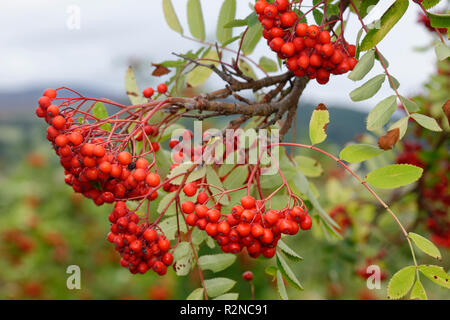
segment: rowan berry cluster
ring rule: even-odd
[[[55,152],[60,158],[60,163],[65,169],[65,180],[67,184],[72,186],[75,192],[81,193],[86,197],[91,199],[98,205],[105,203],[112,203],[119,199],[125,199],[145,197],[155,198],[159,195],[151,190],[160,184],[160,178],[157,173],[151,172],[152,166],[144,157],[133,156],[120,145],[117,147],[115,134],[102,129],[100,124],[96,125],[83,125],[73,120],[78,111],[68,107],[62,110],[51,102],[58,96],[55,89],[47,89],[38,101],[39,105],[36,110],[38,117],[44,118],[49,125],[47,129],[47,138],[53,145]],[[136,141],[142,141],[144,136],[149,137],[155,137],[159,134],[156,126],[146,124],[141,131],[136,133]],[[159,149],[158,142],[151,142],[151,149],[156,153]]]
[[[173,257],[170,251],[170,241],[166,238],[162,232],[158,232],[155,228],[147,223],[139,223],[140,219],[138,215],[128,209],[125,202],[117,201],[114,209],[109,216],[109,220],[112,224],[107,239],[116,246],[115,248],[121,256],[120,262],[122,266],[129,269],[132,274],[140,273],[144,274],[151,269],[156,273],[161,276],[166,274],[168,266],[172,265],[173,261]]]
[[[307,76],[310,79],[315,79],[320,84],[326,84],[329,80],[331,74],[337,75],[346,73],[354,68],[358,61],[355,57],[356,47],[347,43],[341,35],[336,40],[332,41],[330,33],[326,29],[326,25],[309,25],[300,21],[303,17],[293,10],[291,2],[287,0],[277,0],[273,3],[263,0],[258,0],[254,6],[263,27],[263,35],[271,49],[278,54],[279,58],[286,61],[286,65],[289,70],[293,71],[296,76],[301,77]]]
[[[307,215],[305,207],[295,206],[291,209],[278,210],[265,208],[264,201],[260,200],[256,200],[251,196],[245,196],[241,198],[241,204],[233,207],[230,214],[222,214],[220,208],[214,207],[210,208],[203,203],[208,198],[200,193],[195,204],[191,201],[184,202],[182,206],[183,211],[187,214],[186,223],[191,226],[195,226],[204,231],[217,242],[223,252],[228,253],[240,253],[245,247],[250,257],[257,258],[262,254],[265,257],[270,258],[274,256],[277,244],[282,234],[291,235],[297,234],[300,228],[303,230],[311,229],[312,221],[309,215]]]

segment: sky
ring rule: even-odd
[[[54,87],[66,85],[76,88],[90,88],[116,96],[124,93],[124,76],[127,66],[134,61],[141,61],[146,68],[139,79],[141,87],[155,84],[150,75],[150,64],[169,59],[172,52],[184,52],[199,45],[181,37],[167,26],[164,19],[160,0],[70,0],[1,0],[0,5],[0,92],[13,92],[39,87]],[[431,37],[424,27],[417,23],[418,6],[411,2],[406,14],[393,30],[380,44],[379,49],[390,62],[389,70],[400,82],[400,93],[407,96],[421,91],[421,86],[434,70],[435,53],[431,48]],[[379,101],[393,93],[386,82],[376,97],[363,102],[355,103],[350,100],[348,93],[363,83],[351,81],[344,76],[335,76],[325,87],[312,82],[305,91],[302,100],[313,102],[321,102],[328,105],[339,104],[352,108],[370,109]],[[217,17],[222,0],[202,0],[208,40],[214,40]],[[189,36],[186,18],[186,0],[172,0],[184,29],[184,33]],[[364,21],[369,22],[380,16],[395,0],[383,0]],[[348,23],[346,39],[353,44],[360,26],[354,18]],[[255,61],[263,55],[276,58],[262,40],[253,54]],[[237,18],[243,18],[250,13],[249,0],[238,0]],[[377,65],[365,79],[366,80],[382,72],[381,66]],[[215,78],[208,86],[221,87],[222,83]],[[426,52],[415,52],[413,48],[430,46]],[[79,10],[79,28],[72,28],[78,20],[73,18]]]

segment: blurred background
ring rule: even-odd
[[[110,1],[64,0],[14,0],[0,3],[0,89],[0,299],[183,299],[200,284],[196,271],[187,277],[178,278],[173,271],[161,279],[151,274],[133,276],[119,265],[119,257],[105,238],[109,228],[107,217],[110,207],[97,207],[74,193],[64,184],[63,171],[45,138],[45,127],[35,116],[36,102],[45,88],[67,86],[91,97],[103,97],[128,104],[124,88],[124,76],[128,66],[134,66],[141,87],[153,86],[167,78],[151,78],[151,64],[170,59],[171,52],[180,53],[200,48],[199,44],[182,37],[167,27],[162,12],[161,1],[123,0]],[[380,265],[386,277],[411,262],[406,248],[401,243],[398,231],[389,219],[379,218],[380,209],[360,197],[358,186],[353,186],[333,164],[323,161],[324,175],[315,182],[325,206],[349,227],[343,241],[330,242],[317,232],[296,237],[289,242],[305,259],[296,270],[306,291],[290,292],[293,299],[328,298],[373,299],[385,297],[386,280],[381,290],[367,290],[363,268],[372,261]],[[423,96],[423,104],[437,97],[430,92],[430,80],[440,91],[439,99],[448,99],[448,64],[438,68],[429,31],[418,21],[419,10],[412,4],[406,14],[378,48],[390,62],[389,70],[400,82],[403,96]],[[301,141],[313,108],[318,103],[325,103],[330,109],[332,122],[329,127],[329,149],[336,152],[354,138],[370,140],[375,138],[364,135],[367,112],[382,98],[392,94],[387,83],[374,98],[358,103],[351,102],[348,93],[361,84],[341,76],[333,78],[325,87],[310,83],[302,96],[297,132]],[[256,297],[262,299],[278,298],[272,279],[264,270],[272,263],[261,259],[252,262],[243,254],[233,267],[222,274],[238,281],[232,292],[240,292],[240,298],[250,298],[250,286],[241,279],[242,272],[251,269],[255,273]],[[410,198],[401,196],[395,202],[397,212],[402,212],[401,219],[425,235],[433,231],[411,192]],[[216,20],[222,1],[202,1],[208,40],[214,42]],[[82,273],[82,290],[68,290],[66,286],[66,267],[73,264],[80,266]],[[439,232],[445,267],[449,268],[448,231]],[[394,1],[382,1],[364,21],[369,22],[379,17]],[[172,0],[182,25],[186,26],[186,0]],[[448,298],[448,293],[427,282],[423,283],[432,298]],[[353,44],[359,29],[356,19],[348,22],[346,39]],[[250,12],[250,1],[238,0],[237,18],[245,18]],[[271,53],[262,41],[254,53],[255,59]],[[432,146],[436,137],[413,136],[426,147]],[[219,79],[213,78],[201,90],[217,89],[221,84]],[[438,146],[445,151],[437,155],[448,162],[448,141]],[[368,235],[370,225],[378,225],[383,232]],[[448,226],[448,207],[443,207],[444,226]],[[394,162],[397,155],[393,152],[385,157]],[[368,77],[382,71],[377,65]],[[448,182],[440,192],[448,196]],[[420,257],[422,263],[428,261],[426,257]],[[398,152],[406,152],[401,146]]]

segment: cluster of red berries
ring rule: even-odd
[[[156,273],[161,276],[166,274],[168,266],[172,265],[173,261],[173,255],[169,252],[170,248],[170,241],[166,238],[162,232],[158,233],[155,229],[146,223],[139,224],[139,217],[133,212],[128,209],[125,202],[116,202],[114,210],[110,213],[109,218],[111,225],[111,231],[107,237],[108,241],[114,244],[116,249],[122,257],[120,262],[122,266],[129,269],[132,274],[140,273],[144,274],[151,269]]]
[[[149,99],[153,96],[155,92],[153,88],[149,87],[143,90],[143,95],[144,97]],[[162,83],[158,85],[157,88],[158,93],[163,94],[165,94],[168,90],[168,88],[166,84],[164,83]]]
[[[265,257],[270,258],[275,255],[277,244],[282,234],[294,235],[298,233],[299,229],[306,230],[311,229],[312,221],[304,207],[296,206],[291,209],[277,210],[273,209],[265,210],[264,202],[260,200],[256,200],[251,196],[245,196],[241,198],[241,205],[235,205],[232,209],[230,214],[223,215],[217,207],[209,208],[201,202],[207,197],[201,199],[197,198],[197,206],[191,201],[185,201],[182,205],[183,212],[187,214],[186,223],[191,226],[196,226],[207,233],[210,236],[220,245],[223,252],[228,253],[240,253],[245,247],[250,257],[257,258],[262,254]]]
[[[348,45],[341,36],[336,41],[331,41],[330,33],[317,25],[308,25],[305,23],[299,23],[299,17],[297,13],[291,9],[291,3],[287,0],[277,0],[273,3],[263,0],[258,0],[254,7],[258,15],[263,28],[263,35],[271,49],[278,54],[279,59],[286,59],[286,67],[299,77],[307,76],[310,79],[315,79],[320,84],[326,84],[329,80],[330,74],[342,74],[346,73],[354,68],[358,61],[355,57],[356,47],[353,45]]]
[[[110,143],[112,137],[106,138],[111,134],[98,127],[89,126],[82,126],[73,120],[74,111],[70,108],[60,111],[59,107],[51,103],[58,93],[53,89],[47,89],[39,100],[36,113],[39,117],[44,118],[49,125],[47,129],[47,139],[52,143],[56,153],[60,158],[60,163],[65,169],[65,180],[67,184],[72,186],[75,192],[81,193],[86,197],[91,199],[98,205],[105,203],[112,203],[117,200],[144,197],[148,197],[152,200],[158,196],[157,192],[151,192],[156,187],[161,183],[159,175],[150,171],[152,165],[143,157],[134,157],[127,151],[117,150],[114,145]],[[148,136],[158,136],[158,130],[157,126],[147,125],[143,129]],[[153,142],[152,147],[155,152],[159,150],[159,143]],[[135,140],[142,140],[142,131]]]

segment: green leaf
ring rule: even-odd
[[[355,102],[362,101],[370,98],[374,96],[380,89],[382,85],[385,80],[385,74],[381,74],[379,75],[374,77],[366,82],[361,86],[353,90],[350,94],[350,98]]]
[[[433,7],[438,4],[441,0],[424,0],[422,1],[422,5],[423,5],[425,9],[429,9]]]
[[[240,35],[238,36],[232,37],[232,38],[222,44],[223,48],[224,47],[242,38],[241,37]]]
[[[327,135],[326,133],[326,129],[330,121],[329,112],[325,106],[319,105],[313,112],[310,122],[309,133],[312,144],[317,144],[322,142],[326,139]]]
[[[370,49],[377,45],[387,34],[403,16],[407,9],[409,4],[409,0],[396,0],[391,6],[383,15],[380,22],[380,28],[376,28],[369,30],[362,42],[360,47],[363,52]]]
[[[437,28],[449,28],[450,26],[450,14],[439,14],[428,12],[427,13],[427,14],[430,19],[430,23],[432,27]]]
[[[418,268],[420,272],[426,276],[429,279],[439,285],[445,288],[450,289],[450,275],[441,267],[433,265],[420,265]]]
[[[383,150],[375,146],[366,144],[351,144],[344,148],[339,155],[340,159],[346,161],[350,163],[359,163],[367,160],[377,156],[384,152]]]
[[[420,250],[434,258],[441,260],[442,258],[441,254],[439,250],[431,241],[420,235],[415,233],[410,232],[409,234],[409,238],[413,240],[415,244]]]
[[[414,284],[415,276],[415,266],[409,266],[400,270],[394,274],[389,283],[388,288],[388,298],[393,299],[399,299],[406,295]]]
[[[159,201],[157,211],[160,215],[170,202],[171,204],[167,210],[166,212],[169,216],[169,211],[174,211],[170,213],[173,214],[175,213],[175,200],[171,200],[173,199],[175,195],[171,193],[168,193]]]
[[[178,229],[177,218],[176,216],[172,216],[163,220],[158,224],[161,229],[164,233],[167,239],[170,240],[174,240]],[[185,223],[183,219],[179,219],[179,221],[180,231],[184,233],[187,232],[187,228]]]
[[[97,118],[100,119],[104,119],[108,118],[108,114],[105,106],[104,103],[100,102],[96,102],[92,110],[93,115]],[[107,131],[111,131],[111,124],[109,123],[105,123],[101,125],[100,128]]]
[[[132,104],[135,105],[142,104],[147,102],[147,99],[143,97],[141,92],[138,86],[136,78],[134,72],[133,68],[130,66],[127,70],[125,78],[125,86],[126,92]]]
[[[219,277],[220,278],[208,279],[210,280],[205,280],[205,286],[208,296],[213,298],[221,295],[225,293],[235,286],[236,281],[227,278]]]
[[[428,299],[426,293],[426,292],[421,282],[419,277],[417,277],[416,281],[411,291],[410,298],[411,299],[427,300]]]
[[[375,58],[375,52],[374,50],[370,50],[364,54],[360,59],[353,70],[348,76],[348,78],[354,81],[362,80],[374,66]]]
[[[203,14],[201,5],[200,0],[188,0],[187,5],[187,15],[189,28],[192,36],[202,41],[206,40],[205,39],[205,28]]]
[[[178,177],[171,181],[171,184],[178,185],[183,181],[184,175],[182,174],[187,173],[187,171],[195,164],[191,163],[182,163],[176,167],[172,169],[172,170],[167,177],[167,179],[171,179],[175,177]],[[206,167],[197,168],[193,171],[191,172],[185,183],[188,183],[199,179],[204,177],[206,173]]]
[[[215,255],[204,255],[200,257],[199,258],[198,262],[201,268],[205,270],[210,270],[214,272],[218,272],[224,270],[233,264],[236,259],[236,255],[232,254],[217,254]]]
[[[281,272],[278,270],[276,274],[277,278],[277,290],[279,295],[282,300],[289,300],[286,289]]]
[[[248,55],[252,53],[260,40],[262,36],[262,25],[259,23],[257,23],[250,27],[249,27],[247,31],[244,39],[242,45],[242,52],[246,55]]]
[[[211,75],[213,71],[210,68],[202,66],[198,66],[188,73],[187,78],[187,83],[193,87],[197,87],[205,83]],[[207,65],[213,65],[217,66],[219,58],[216,50],[210,50],[201,58],[209,60],[202,61]]]
[[[323,170],[322,166],[318,160],[310,157],[302,156],[297,156],[296,155],[295,160],[298,166],[298,169],[301,170],[304,175],[308,177],[317,177],[321,176],[324,170]]]
[[[297,262],[303,260],[303,258],[290,248],[286,243],[279,239],[277,248],[281,250],[290,260]]]
[[[393,164],[395,165],[390,165],[374,170],[367,175],[366,181],[375,187],[380,188],[387,189],[391,189],[401,187],[412,183],[418,180],[422,175],[423,169],[419,167],[407,164]]]
[[[284,277],[289,283],[293,287],[298,290],[303,290],[303,288],[296,276],[283,257],[277,252],[276,255],[277,265],[279,269]]]
[[[246,19],[233,19],[224,25],[224,28],[230,28],[239,27],[248,26],[248,20]]]
[[[416,102],[410,99],[406,98],[402,96],[400,96],[400,100],[404,107],[410,112],[416,112],[420,109]]]
[[[435,119],[425,115],[417,113],[412,113],[411,116],[417,123],[423,127],[432,131],[438,132],[442,132],[443,131]]]
[[[268,275],[274,277],[276,277],[276,274],[278,270],[275,266],[268,266],[267,268],[266,266],[265,273]]]
[[[187,300],[203,300],[204,296],[204,289],[202,288],[197,288],[190,293],[186,299]]]
[[[239,68],[242,72],[245,75],[255,80],[257,79],[257,77],[251,66],[244,60],[242,59],[240,59],[239,64]]]
[[[224,191],[224,187],[219,177],[214,169],[210,166],[208,166],[206,170],[206,180],[208,184],[220,188],[220,190],[216,188],[212,187],[211,188],[213,194],[220,193],[222,189]],[[228,205],[229,203],[228,197],[225,195],[220,199],[220,203],[224,205]]]
[[[260,67],[265,71],[269,73],[271,72],[275,72],[278,70],[277,63],[271,59],[263,56],[263,57],[260,58],[259,63]]]
[[[397,96],[393,95],[379,102],[370,112],[367,119],[367,129],[371,131],[379,129],[383,127],[390,119],[392,115],[397,109]]]
[[[442,61],[450,57],[450,48],[445,44],[441,42],[439,42],[434,46],[436,55],[438,58],[438,60]]]
[[[399,89],[400,85],[400,83],[394,76],[390,75],[392,82],[390,80],[389,83],[390,87],[395,90]]]
[[[393,130],[391,129],[399,128],[400,132],[400,136],[399,139],[402,139],[406,132],[408,127],[409,116],[405,116],[391,125],[388,130]]]
[[[248,167],[246,166],[238,166],[227,176],[223,183],[226,189],[228,190],[237,188],[243,185],[248,175]]]
[[[181,34],[183,34],[183,30],[181,26],[178,18],[175,11],[171,0],[163,0],[162,4],[164,16],[169,27],[173,30]]]
[[[239,294],[237,293],[227,293],[222,295],[221,295],[213,299],[214,300],[238,300]]]
[[[225,0],[222,6],[220,11],[217,25],[216,38],[222,45],[228,41],[232,38],[233,30],[230,28],[225,28],[225,25],[234,19],[236,14],[236,0]]]
[[[173,253],[174,264],[174,268],[178,276],[185,276],[189,274],[194,264],[194,254],[191,246],[189,242],[180,242],[177,246]]]

